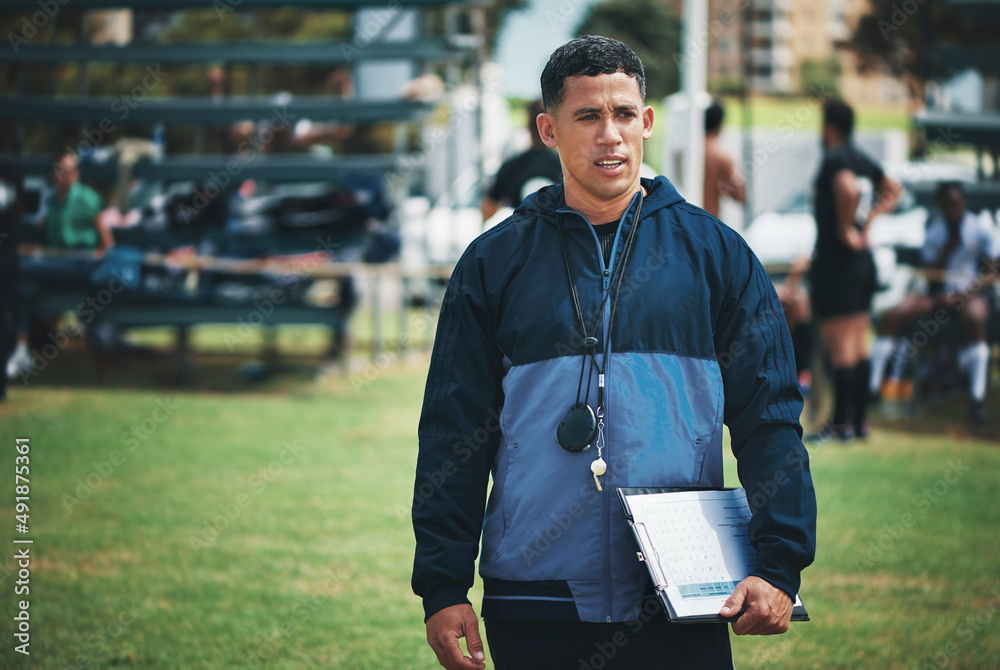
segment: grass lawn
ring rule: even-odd
[[[424,356],[403,357],[356,385],[350,375],[328,377],[319,384],[293,366],[285,378],[250,387],[224,382],[234,363],[201,373],[206,383],[180,392],[161,379],[139,383],[141,363],[113,384],[62,383],[55,368],[72,369],[72,351],[36,385],[14,388],[0,418],[0,510],[5,548],[0,556],[0,666],[7,668],[321,668],[356,669],[437,667],[423,636],[421,607],[408,585],[413,543],[408,513],[416,451],[415,433],[426,368]],[[1000,657],[1000,451],[995,443],[951,435],[932,423],[917,433],[877,429],[868,445],[819,449],[811,453],[820,509],[818,560],[805,574],[802,595],[814,619],[782,637],[734,640],[737,665],[742,668],[996,668]],[[30,437],[31,656],[16,655],[12,635],[15,584],[13,487],[14,445],[17,437]],[[735,464],[729,459],[728,478],[735,484]]]
[[[789,97],[785,98],[762,96],[755,96],[750,99],[751,117],[753,126],[759,128],[785,128],[789,127],[799,130],[815,132],[818,140],[822,117],[822,100],[810,97]],[[862,132],[895,129],[909,130],[911,126],[911,115],[904,105],[895,106],[873,105],[856,105],[857,130]],[[721,100],[726,108],[727,122],[735,126],[741,123],[741,104],[738,96]]]

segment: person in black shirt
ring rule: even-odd
[[[834,399],[833,416],[823,430],[807,439],[816,440],[836,438],[846,441],[854,437],[867,437],[868,365],[867,338],[870,322],[870,306],[877,284],[876,270],[868,239],[868,230],[874,218],[895,208],[901,191],[900,185],[885,175],[880,166],[856,147],[852,141],[854,114],[852,108],[840,101],[830,101],[824,107],[822,133],[824,154],[815,184],[814,210],[817,227],[817,239],[809,275],[813,312],[818,320],[821,336],[828,349],[833,369]]]
[[[540,100],[528,104],[528,127],[531,137],[532,144],[530,149],[504,162],[499,169],[494,182],[487,195],[483,197],[481,205],[484,222],[492,217],[501,206],[507,206],[515,208],[520,205],[523,199],[543,186],[562,182],[562,174],[558,154],[544,144],[538,134],[536,119],[539,114],[545,112]]]

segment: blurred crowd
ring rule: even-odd
[[[880,216],[893,211],[904,188],[854,142],[854,111],[843,102],[831,101],[824,106],[821,132],[823,155],[812,186],[816,242],[811,258],[797,258],[776,286],[793,341],[801,391],[809,396],[816,372],[829,381],[832,401],[829,418],[805,439],[810,442],[863,440],[869,433],[868,410],[874,404],[908,398],[915,393],[913,378],[919,365],[933,365],[932,382],[965,380],[971,420],[982,422],[990,362],[989,327],[992,286],[1000,246],[994,225],[966,209],[963,185],[955,180],[938,184],[936,209],[928,219],[920,259],[922,281],[899,304],[879,315],[873,326],[872,299],[880,285],[868,235]],[[253,200],[253,182],[235,184],[236,190],[193,204],[191,194],[160,201],[160,211],[139,211],[120,192],[131,187],[127,180],[101,192],[81,182],[79,156],[69,151],[52,161],[51,188],[34,241],[45,245],[46,254],[18,254],[23,179],[13,164],[0,165],[0,352],[5,363],[4,378],[23,376],[34,364],[30,338],[37,300],[47,291],[82,288],[85,299],[95,299],[93,279],[106,251],[114,246],[114,230],[157,219],[177,220],[185,207],[197,217],[224,220],[229,227],[276,229],[298,216],[316,220],[318,210],[333,209],[364,221],[385,221],[391,209],[377,178],[356,180],[337,193],[313,194],[311,203],[283,201],[273,213],[254,204],[252,215],[242,216],[225,199]],[[534,119],[543,109],[538,101],[527,105],[529,148],[510,157],[482,192],[481,209],[485,221],[503,207],[516,208],[525,196],[562,178],[558,155],[541,142]],[[715,102],[705,111],[705,150],[704,209],[718,217],[723,199],[745,202],[747,189],[737,163],[719,141],[725,110]],[[300,123],[274,135],[267,152],[303,151],[354,135],[354,126]],[[89,333],[91,346],[123,346],[114,329],[93,327]],[[251,123],[218,130],[234,146],[251,139],[257,130]],[[351,97],[350,79],[335,71],[329,84],[345,97]],[[214,94],[223,95],[224,73],[214,68],[208,76]],[[148,143],[126,147],[134,156],[127,163],[149,154]],[[377,260],[393,256],[399,241],[384,243]]]
[[[872,299],[881,286],[869,236],[881,217],[896,210],[904,188],[854,142],[854,109],[839,100],[824,105],[821,132],[823,155],[812,186],[813,217],[816,225],[816,243],[810,258],[796,258],[777,287],[794,345],[800,388],[805,396],[812,392],[814,367],[820,366],[832,392],[831,414],[818,429],[804,438],[811,443],[865,439],[869,433],[869,408],[887,402],[910,401],[965,384],[968,396],[968,418],[975,423],[983,422],[991,352],[988,340],[990,313],[997,259],[1000,255],[1000,237],[991,216],[968,211],[961,181],[941,181],[936,188],[936,208],[928,217],[919,256],[918,279],[901,303],[877,315],[873,328]],[[728,196],[742,202],[746,191],[734,162],[716,142],[724,111],[715,103],[705,112],[705,209],[717,214],[721,199]]]

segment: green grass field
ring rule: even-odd
[[[12,668],[292,668],[385,669],[437,667],[423,636],[421,607],[408,586],[413,542],[408,513],[416,451],[415,434],[426,367],[422,354],[398,358],[383,371],[370,368],[363,384],[349,374],[313,381],[304,364],[293,364],[278,378],[253,387],[237,383],[233,358],[201,371],[201,385],[182,391],[134,366],[103,386],[80,376],[67,386],[55,369],[73,369],[73,353],[67,352],[42,383],[14,388],[0,418],[0,516],[5,549],[0,554],[0,666]],[[811,453],[820,511],[818,561],[804,575],[802,594],[813,618],[782,637],[734,640],[738,668],[987,668],[1000,664],[1000,451],[995,443],[948,435],[946,426],[930,424],[917,433],[877,430],[867,446],[828,447]],[[13,475],[16,438],[30,438],[30,533],[15,533]],[[13,596],[18,573],[13,561],[16,537],[32,537],[30,596]],[[15,653],[12,631],[16,599],[30,598],[30,658]],[[728,459],[729,483],[735,483],[735,463]]]

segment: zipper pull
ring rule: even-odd
[[[610,269],[605,269],[603,273],[603,286],[604,290],[608,290],[610,287],[611,272]]]

